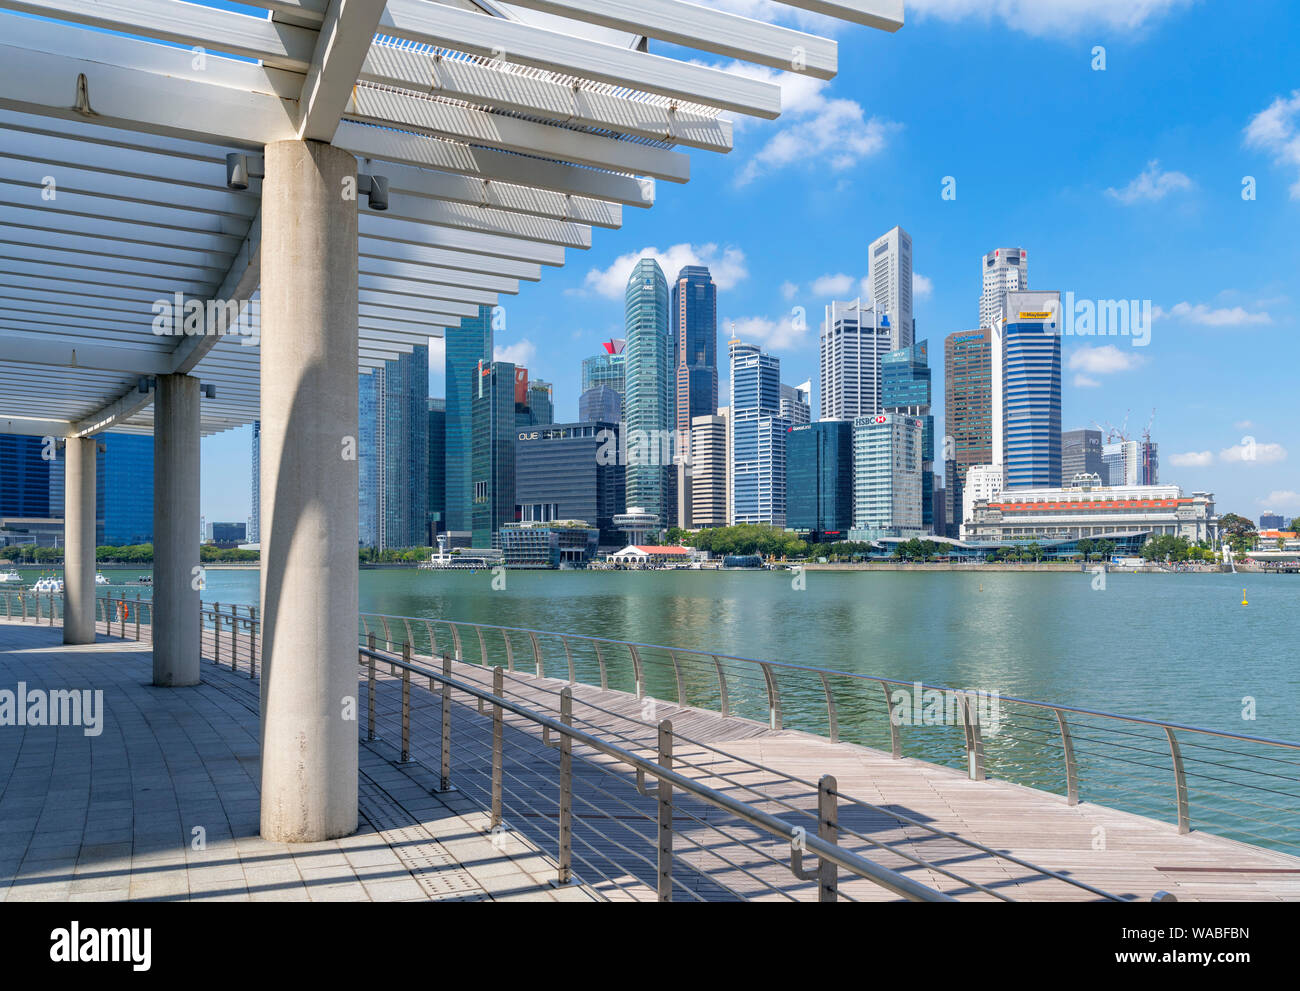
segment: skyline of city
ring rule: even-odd
[[[1300,506],[1268,495],[1300,492],[1286,437],[1286,386],[1258,356],[1286,346],[1294,326],[1289,273],[1300,267],[1291,187],[1297,172],[1281,156],[1299,111],[1280,45],[1300,24],[1300,11],[1265,0],[1259,10],[1280,26],[1269,38],[1231,18],[1216,27],[1215,45],[1245,44],[1259,53],[1250,72],[1225,75],[1210,63],[1204,40],[1213,19],[1178,8],[1151,8],[1132,37],[1101,15],[1044,27],[1047,18],[956,18],[921,10],[895,41],[862,61],[846,59],[834,83],[771,72],[785,87],[787,116],[780,125],[739,119],[734,154],[694,161],[695,181],[684,188],[661,183],[656,210],[631,216],[624,232],[599,231],[592,248],[515,297],[502,297],[508,322],[495,344],[555,386],[557,421],[575,421],[579,391],[573,356],[595,354],[603,340],[622,336],[622,286],[631,260],[653,246],[669,277],[689,263],[708,263],[717,283],[719,332],[753,340],[781,357],[787,382],[816,379],[819,314],[830,299],[850,298],[868,274],[863,250],[870,239],[899,224],[915,239],[917,332],[935,347],[950,333],[974,329],[981,282],[974,269],[987,251],[1023,245],[1033,266],[1031,285],[1094,299],[1151,299],[1156,310],[1150,345],[1141,349],[1117,339],[1064,342],[1063,430],[1128,421],[1134,435],[1155,411],[1164,478],[1218,493],[1223,508],[1254,517],[1267,510],[1294,515]],[[248,473],[246,429],[204,440],[204,512],[211,518],[243,518],[244,488],[217,482]],[[1016,61],[1020,95],[1000,112],[999,127],[988,128],[984,66],[956,54],[972,45],[994,47]],[[1024,135],[1035,170],[1008,169],[999,144],[1014,133]],[[1175,107],[1160,99],[1157,85],[1182,87],[1189,99]],[[923,47],[933,71],[922,80],[905,72]],[[942,369],[935,360],[935,417],[944,417]],[[1108,49],[1104,73],[1090,67],[1095,44]],[[805,309],[805,330],[794,332],[788,319],[794,306]],[[1242,177],[1256,179],[1258,200],[1242,200]],[[1067,120],[1044,110],[1060,101],[1076,108]],[[1128,110],[1118,119],[1110,109],[1120,87]],[[1244,437],[1255,437],[1256,461],[1243,461]],[[956,179],[956,200],[941,199],[947,176]],[[441,380],[441,358],[434,354],[430,381]],[[881,90],[873,76],[899,81]]]

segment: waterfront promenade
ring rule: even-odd
[[[507,715],[504,827],[489,829],[492,716],[464,692],[450,693],[448,722],[452,790],[438,794],[443,702],[418,676],[410,684],[410,762],[401,763],[401,679],[380,663],[375,694],[378,740],[367,743],[364,717],[360,721],[362,830],[346,840],[288,846],[258,839],[257,680],[249,678],[247,641],[231,667],[228,636],[218,652],[207,629],[201,686],[179,689],[150,688],[148,627],[139,644],[100,633],[94,645],[63,647],[57,627],[0,623],[0,668],[5,686],[96,687],[105,691],[104,731],[87,738],[79,727],[6,728],[0,736],[1,810],[8,829],[0,853],[0,879],[6,899],[160,898],[165,899],[654,899],[654,798],[641,793],[630,770],[578,748],[574,786],[573,869],[579,883],[554,887],[556,753],[528,721]],[[836,776],[841,846],[962,900],[1147,900],[1162,889],[1187,900],[1275,900],[1300,898],[1300,859],[1202,833],[1179,835],[1172,825],[1086,803],[1071,808],[1058,796],[1001,781],[974,781],[951,769],[734,717],[658,702],[653,716],[674,723],[676,771],[792,823],[816,810],[816,782],[823,773]],[[783,843],[680,796],[673,810],[676,900],[816,900],[817,883],[793,877]],[[634,695],[573,684],[573,726],[654,759],[656,727]],[[565,682],[516,672],[505,674],[506,698],[554,717]],[[865,880],[843,874],[839,891],[844,899],[877,900],[897,897]],[[452,678],[490,690],[491,672],[475,664],[451,663]],[[194,827],[204,829],[205,850],[194,849]]]

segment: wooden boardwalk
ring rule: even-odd
[[[817,779],[831,773],[838,780],[840,845],[962,900],[1103,900],[1091,887],[1125,900],[1144,901],[1162,889],[1182,900],[1279,900],[1300,898],[1300,858],[1200,832],[1180,836],[1172,825],[1087,802],[1071,808],[1062,797],[1000,780],[974,781],[953,769],[791,730],[774,731],[759,722],[655,701],[652,710],[630,693],[572,684],[575,727],[644,756],[655,757],[656,720],[673,722],[675,770],[814,833]],[[574,759],[573,864],[575,875],[596,898],[649,901],[655,897],[656,802],[639,793],[631,770],[605,756],[577,746]],[[789,846],[680,791],[674,797],[674,900],[816,900],[815,883],[796,879],[789,869]],[[517,841],[544,854],[552,868],[558,844],[558,751],[545,745],[533,723],[506,715],[503,826],[492,837],[498,844]],[[381,663],[376,694],[378,740],[366,746],[429,788],[436,788],[441,757],[441,699],[419,675],[412,678],[411,764],[399,765],[400,681]],[[450,752],[452,793],[479,810],[490,806],[491,720],[466,693],[452,691]],[[212,630],[206,630],[204,680],[255,707],[258,683],[248,678],[248,640],[240,638],[237,671],[230,671],[229,635],[221,637],[222,669],[212,665]],[[563,681],[516,672],[506,675],[507,698],[556,717]],[[840,872],[840,896],[856,900],[890,900],[897,897],[867,881]],[[481,666],[456,662],[452,676],[490,690],[491,672]],[[362,724],[364,742],[365,670],[359,666]]]

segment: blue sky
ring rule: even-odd
[[[693,151],[690,184],[658,183],[657,204],[649,212],[626,207],[622,231],[594,230],[593,247],[509,298],[498,348],[556,386],[557,419],[576,418],[580,360],[610,336],[623,336],[622,288],[634,259],[648,250],[662,256],[670,280],[682,263],[708,263],[719,283],[720,354],[734,320],[739,335],[779,354],[787,383],[817,380],[817,335],[825,303],[858,295],[870,241],[897,223],[914,238],[918,338],[930,340],[939,430],[942,426],[942,338],[977,325],[981,256],[997,246],[1027,248],[1031,287],[1074,292],[1078,298],[1151,300],[1155,315],[1149,345],[1135,348],[1131,338],[1065,338],[1064,427],[1125,422],[1136,436],[1154,415],[1152,436],[1160,445],[1162,481],[1215,492],[1221,509],[1255,518],[1266,509],[1300,516],[1294,304],[1300,288],[1300,67],[1293,50],[1300,33],[1300,3],[1274,0],[908,0],[908,25],[894,36],[851,25],[830,25],[840,44],[840,74],[830,83],[757,69],[782,83],[785,111],[778,121],[737,120],[735,148],[728,156]],[[204,439],[203,511],[208,519],[242,519],[248,514],[249,430]],[[720,0],[717,5],[825,33],[828,21],[757,0]],[[441,363],[435,346],[431,392],[442,395]],[[795,329],[793,307],[807,312],[806,330]],[[1243,199],[1244,177],[1254,177],[1255,199]],[[942,197],[946,177],[955,181],[955,199]]]

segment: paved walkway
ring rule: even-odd
[[[578,885],[554,888],[555,864],[516,834],[488,840],[482,807],[461,794],[430,795],[435,778],[420,764],[399,764],[393,747],[382,742],[360,746],[360,832],[336,841],[286,846],[259,838],[259,767],[256,681],[204,663],[200,687],[183,689],[152,688],[149,646],[101,636],[95,646],[64,648],[60,628],[0,622],[0,689],[103,689],[103,733],[87,737],[81,727],[0,726],[0,898],[7,900],[369,900],[373,901],[478,900],[590,900],[594,894]]]

